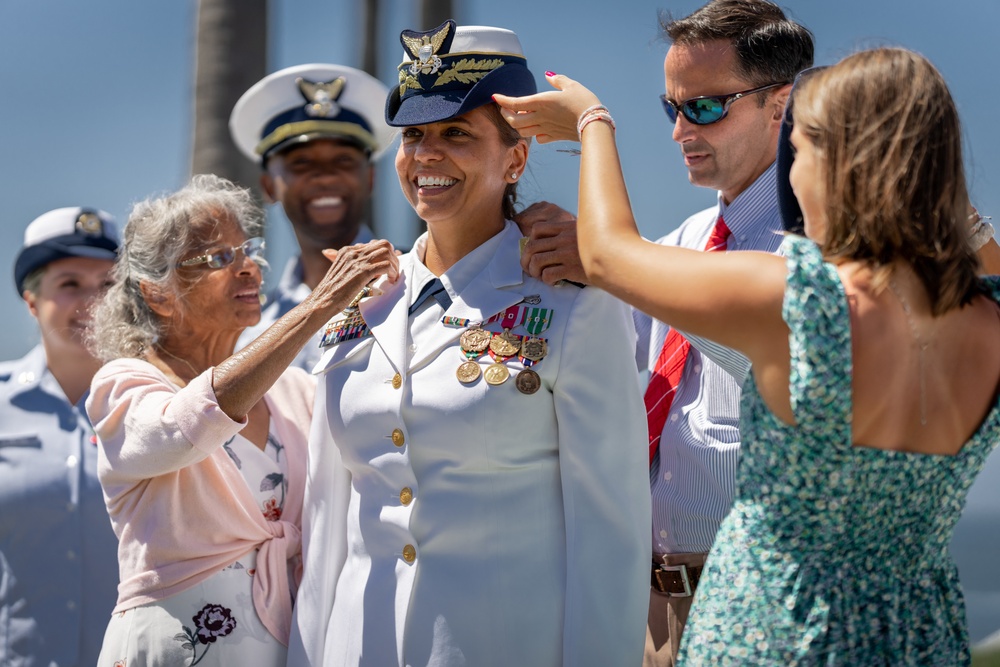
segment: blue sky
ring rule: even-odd
[[[104,208],[124,222],[132,202],[156,192],[178,188],[188,179],[196,0],[0,0],[0,120],[6,130],[0,180],[4,204],[0,229],[0,263],[8,286],[0,288],[0,309],[7,324],[0,328],[0,359],[20,357],[38,341],[35,325],[13,287],[12,268],[27,223],[43,212],[61,206],[82,205]],[[688,215],[714,202],[714,193],[690,186],[657,96],[663,91],[662,61],[667,47],[658,37],[656,16],[661,8],[683,16],[699,6],[702,0],[539,0],[455,1],[458,23],[498,25],[517,31],[535,75],[551,70],[577,78],[597,92],[616,117],[618,140],[634,209],[644,235],[655,238],[674,228]],[[967,166],[974,201],[984,213],[1000,216],[1000,132],[997,127],[1000,93],[995,32],[1000,22],[1000,2],[989,0],[841,0],[788,0],[778,3],[817,35],[817,64],[829,64],[860,48],[889,44],[922,51],[942,70],[960,107],[966,132]],[[353,0],[272,0],[270,69],[310,62],[358,64],[360,20]],[[521,187],[523,200],[547,199],[576,209],[577,162],[556,145],[535,146]],[[379,187],[382,231],[395,243],[409,245],[410,210],[400,194],[390,158],[381,163]],[[392,82],[401,52],[399,30],[414,27],[413,1],[383,0],[381,79]],[[981,483],[973,490],[966,515],[980,520],[979,543],[998,532],[989,514],[996,501]],[[281,212],[271,212],[269,239],[272,265],[281,268],[293,245]],[[995,580],[995,558],[992,565],[962,570],[985,584]],[[1000,593],[969,602],[1000,609]],[[990,475],[990,485],[1000,484],[1000,460],[995,460]],[[1000,616],[995,624],[973,626],[974,638],[1000,625]],[[987,553],[1000,549],[993,537]]]
[[[5,204],[0,232],[0,265],[9,277],[25,225],[42,212],[61,206],[84,205],[105,208],[124,222],[131,203],[152,193],[177,188],[188,178],[192,108],[193,51],[196,4],[194,0],[3,0],[0,4],[0,115],[7,132],[0,174]],[[656,14],[664,9],[684,16],[702,3],[694,0],[631,0],[615,3],[588,0],[508,1],[501,3],[455,1],[459,23],[500,25],[518,32],[535,75],[548,69],[577,78],[596,91],[614,113],[629,189],[642,232],[654,238],[670,230],[691,213],[713,202],[713,193],[689,185],[657,96],[663,89],[662,60],[667,47],[658,37]],[[967,138],[969,174],[975,201],[984,212],[1000,213],[1000,135],[994,126],[1000,94],[994,73],[1000,61],[992,44],[1000,17],[1000,4],[992,0],[956,0],[945,13],[939,0],[842,0],[836,3],[790,0],[782,6],[817,35],[817,63],[830,63],[861,47],[884,44],[902,45],[924,52],[943,71],[962,110]],[[271,0],[271,69],[307,62],[359,63],[359,19],[355,3],[343,0]],[[535,146],[522,188],[523,200],[548,199],[575,210],[577,159],[550,146]],[[382,230],[396,244],[410,245],[411,214],[397,187],[390,157],[382,162],[379,189]],[[0,330],[0,359],[22,355],[37,339],[34,323],[12,287],[0,289],[0,304],[9,324]],[[401,52],[398,31],[413,26],[413,2],[383,1],[381,78],[392,82]],[[272,265],[281,267],[293,247],[283,215],[272,211],[270,241]]]

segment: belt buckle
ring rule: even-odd
[[[669,597],[691,597],[693,593],[688,574],[686,565],[670,565],[663,563],[658,566],[662,571],[679,572],[684,589],[683,593],[666,592]]]

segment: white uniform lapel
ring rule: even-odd
[[[384,294],[363,300],[359,305],[361,313],[373,336],[394,369],[405,377],[407,365],[406,358],[408,330],[407,325],[411,285],[409,279],[413,272],[406,267],[395,284],[389,284],[383,279],[378,286]]]
[[[521,301],[525,296],[516,288],[523,284],[524,277],[520,262],[520,233],[517,227],[508,222],[494,255],[480,273],[454,299],[444,316],[481,322]],[[442,334],[435,345],[419,350],[410,365],[411,372],[418,369],[461,336],[464,327],[447,327],[442,323]]]

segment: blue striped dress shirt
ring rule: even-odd
[[[721,522],[731,507],[739,455],[739,407],[742,381],[749,363],[738,352],[694,338],[679,386],[663,430],[659,454],[650,471],[652,503],[652,540],[654,554],[709,552]],[[776,169],[773,163],[755,182],[728,205],[724,204],[720,195],[718,205],[691,216],[681,226],[657,243],[703,250],[720,212],[732,232],[726,251],[754,250],[776,252],[782,241],[782,225],[776,199]],[[654,366],[669,327],[641,312],[633,311],[637,334],[637,364],[647,377]]]

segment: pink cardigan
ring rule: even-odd
[[[306,467],[305,456],[315,388],[315,380],[299,369],[288,369],[265,396],[271,419],[271,428],[287,457],[289,485],[281,521],[266,521],[241,474],[222,446],[247,424],[231,420],[218,406],[211,382],[214,369],[209,369],[181,390],[149,362],[137,359],[118,359],[107,364],[95,375],[86,407],[101,444],[97,470],[114,530],[119,538],[120,585],[116,613],[139,605],[162,600],[192,587],[253,550],[259,549],[253,587],[254,606],[263,624],[278,640],[287,645],[291,621],[291,601],[294,593],[288,580],[287,561],[301,554],[301,516]]]

